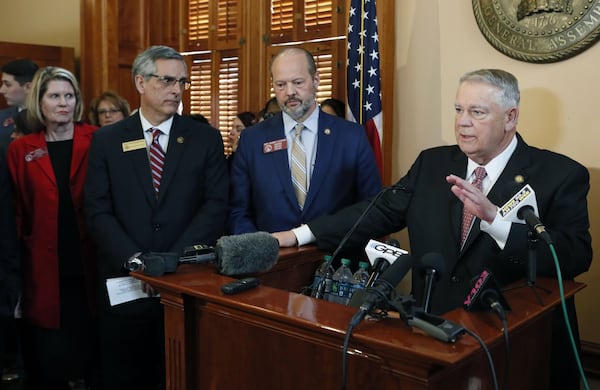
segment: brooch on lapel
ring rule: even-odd
[[[25,155],[25,161],[27,162],[31,162],[35,160],[39,159],[47,155],[48,153],[47,149],[46,149],[39,148]]]

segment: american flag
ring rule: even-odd
[[[347,83],[349,113],[348,118],[365,126],[368,138],[374,152],[381,175],[383,172],[383,167],[381,146],[382,134],[382,111],[380,87],[380,65],[376,9],[376,0],[352,0],[349,13],[348,42]]]

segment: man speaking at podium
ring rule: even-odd
[[[486,268],[492,272],[502,286],[525,277],[528,255],[528,225],[503,219],[497,210],[524,185],[529,184],[537,195],[537,210],[554,244],[564,279],[571,279],[588,270],[592,257],[591,241],[586,197],[589,190],[589,174],[586,168],[565,156],[527,145],[517,131],[520,96],[517,80],[511,73],[495,69],[484,69],[467,73],[460,78],[455,104],[455,134],[457,145],[437,147],[421,152],[406,175],[398,182],[406,190],[385,192],[360,223],[348,242],[348,249],[364,247],[368,240],[408,228],[412,256],[419,258],[429,252],[438,252],[445,258],[447,271],[437,282],[430,301],[431,312],[438,314],[460,307],[472,286],[472,280]],[[363,201],[330,216],[324,216],[291,231],[274,233],[282,246],[302,245],[314,241],[322,250],[333,250],[370,202]],[[550,382],[553,389],[579,389],[578,371],[561,311],[556,310],[553,321],[553,341]],[[536,246],[538,275],[556,277],[555,265],[548,245],[541,241]],[[424,276],[413,270],[413,293],[419,302],[424,285]],[[577,324],[574,303],[571,299],[567,302],[573,331],[578,343]]]

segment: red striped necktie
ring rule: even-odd
[[[165,159],[165,154],[159,142],[159,138],[162,134],[162,130],[155,128],[151,129],[152,133],[152,141],[150,145],[150,159],[152,175],[152,179],[156,197],[158,197],[160,187],[160,183]]]
[[[463,245],[467,237],[471,227],[471,225],[475,217],[474,215],[470,213],[467,209],[463,207],[463,215],[461,231],[461,246]],[[480,190],[482,190],[482,183],[484,178],[486,177],[487,173],[483,167],[479,167],[475,169],[475,179],[471,184]]]

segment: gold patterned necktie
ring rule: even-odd
[[[471,225],[475,217],[473,214],[471,214],[463,205],[463,213],[461,231],[461,248],[464,243],[467,237],[471,227]],[[475,179],[471,184],[480,190],[482,190],[482,183],[484,179],[487,175],[487,173],[483,167],[479,167],[475,169]]]
[[[158,197],[160,187],[160,183],[165,159],[165,154],[159,142],[159,138],[162,134],[162,131],[159,129],[152,129],[152,141],[150,145],[150,161],[151,165],[152,179],[156,197]]]
[[[291,154],[291,172],[292,180],[299,206],[302,210],[305,202],[307,191],[306,153],[301,138],[301,134],[304,127],[303,123],[298,123],[295,127],[295,134]]]

